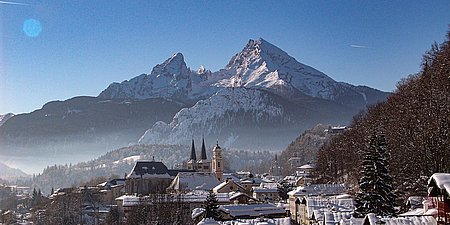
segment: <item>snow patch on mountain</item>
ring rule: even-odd
[[[254,121],[257,123],[268,118],[278,118],[283,117],[284,109],[272,100],[268,94],[260,90],[243,88],[224,88],[209,98],[207,99],[198,101],[195,105],[190,108],[184,108],[175,115],[171,123],[168,124],[161,121],[154,124],[152,128],[146,131],[144,135],[140,138],[139,143],[154,144],[183,144],[190,140],[192,133],[203,133],[206,135],[213,134],[220,131],[225,125],[234,122],[226,120],[231,120],[235,117],[229,115],[237,113],[249,113]]]
[[[14,114],[10,113],[6,113],[8,114],[0,115],[0,126],[4,124],[6,121],[14,116]]]

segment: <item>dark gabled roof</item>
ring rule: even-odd
[[[132,171],[131,170],[131,174],[134,174],[140,176],[147,174],[168,174],[169,172],[168,168],[161,162],[149,161],[137,161]]]
[[[109,181],[109,184],[112,185],[117,185],[123,182],[125,182],[125,179],[121,178],[115,178],[117,179],[113,179]]]

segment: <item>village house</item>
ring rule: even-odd
[[[342,184],[310,184],[312,185],[301,186],[292,191],[288,192],[289,198],[289,207],[291,218],[294,222],[295,221],[300,224],[311,224],[308,222],[323,219],[324,212],[328,210],[327,202],[334,201],[334,206],[341,206],[339,205],[345,201],[341,200],[336,200],[337,196],[339,196],[345,193],[345,186]],[[338,209],[342,209],[342,207],[338,207]],[[325,204],[327,207],[324,207]]]
[[[117,197],[122,196],[125,192],[125,179],[112,179],[105,182],[98,184],[97,186],[100,190],[100,191],[102,198],[102,203],[105,205],[115,205],[116,201],[115,200]]]
[[[450,224],[450,173],[436,173],[431,176],[428,182],[428,196],[433,198],[433,201],[437,207],[437,217],[436,219],[438,224]]]
[[[253,187],[251,191],[253,193],[253,197],[258,200],[262,202],[276,202],[280,200],[280,197],[278,191],[277,183],[262,183],[257,187]]]
[[[236,192],[247,193],[247,191],[241,184],[237,183],[230,179],[231,180],[227,180],[221,183],[215,187],[213,188],[213,192],[216,193],[225,193]]]

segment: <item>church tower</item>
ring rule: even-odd
[[[281,169],[278,163],[277,157],[277,153],[276,155],[275,153],[274,160],[271,165],[270,172],[269,170],[270,175],[275,176],[280,176],[281,174]]]
[[[220,146],[218,145],[218,141],[216,145],[213,149],[212,169],[213,174],[215,175],[217,179],[221,182],[223,181],[223,165],[222,150]]]
[[[187,169],[192,170],[197,170],[197,162],[195,146],[194,139],[192,139],[191,150],[191,155],[189,161],[187,163]]]
[[[199,172],[203,172],[210,173],[211,171],[211,160],[207,159],[206,149],[205,144],[204,137],[202,141],[201,152],[201,157],[197,162],[197,171]]]

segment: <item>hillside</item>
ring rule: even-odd
[[[19,180],[24,180],[30,178],[31,176],[25,173],[19,169],[13,168],[10,167],[0,162],[0,172],[1,170],[0,176],[0,180],[14,181]]]
[[[387,147],[390,154],[389,167],[397,191],[406,193],[402,196],[426,194],[426,181],[433,173],[450,171],[450,42],[450,33],[447,41],[440,45],[433,45],[431,50],[425,53],[422,64],[422,69],[418,74],[410,76],[399,83],[397,89],[391,97],[385,102],[372,107],[364,114],[355,117],[351,125],[351,129],[327,143],[319,152],[317,163],[317,175],[325,182],[346,182],[356,187],[358,183],[362,152],[368,151],[368,142],[370,135],[384,133],[387,139]]]
[[[279,160],[284,175],[290,175],[295,169],[291,164],[289,160],[295,158],[296,161],[301,165],[309,163],[315,163],[319,149],[329,140],[330,140],[331,136],[327,131],[331,125],[326,125],[318,124],[310,129],[304,132],[288,145],[286,149],[282,151]]]

